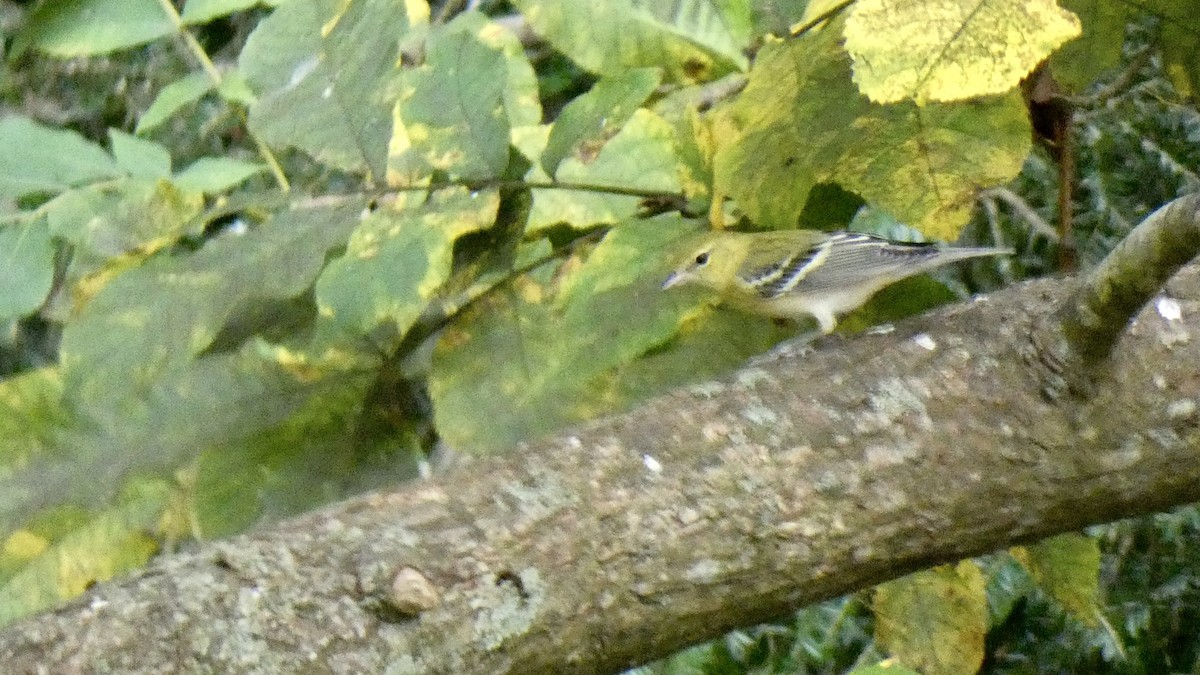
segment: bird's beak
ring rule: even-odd
[[[678,285],[682,282],[683,278],[678,272],[672,272],[664,281],[661,286],[661,290],[666,290]]]

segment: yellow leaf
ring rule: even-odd
[[[932,101],[955,101],[1009,91],[1064,42],[1081,35],[1080,19],[1051,0],[861,0],[853,6],[844,31],[846,49],[854,59],[854,79],[860,90],[875,103],[889,103],[913,98],[919,105]]]
[[[987,627],[987,605],[984,575],[973,561],[965,560],[954,566],[941,566],[883,584],[875,589],[873,605],[876,616],[876,639],[881,647],[904,664],[926,675],[964,675],[977,672],[982,662],[984,641]]]

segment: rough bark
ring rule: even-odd
[[[1044,536],[1200,500],[1200,340],[1200,271],[1192,265],[1167,285],[1184,318],[1165,319],[1152,302],[1125,333],[1089,398],[1045,395],[1044,360],[1032,338],[1072,290],[1072,280],[1038,281],[904,323],[891,333],[826,339],[800,354],[761,360],[718,382],[697,385],[500,457],[476,461],[433,480],[351,500],[264,530],[160,559],[136,576],[100,585],[69,606],[13,625],[0,634],[0,661],[8,672],[320,672],[465,673],[613,672],[731,629],[782,616],[794,609],[921,568]]]

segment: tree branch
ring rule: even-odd
[[[889,334],[822,338],[810,352],[743,369],[723,381],[694,386],[501,457],[480,458],[437,479],[347,501],[258,532],[162,558],[137,575],[98,586],[68,606],[12,625],[0,635],[0,660],[10,672],[142,672],[187,671],[489,673],[612,672],[743,626],[781,617],[800,607],[927,566],[1054,534],[1200,499],[1200,341],[1185,336],[1200,330],[1200,269],[1192,267],[1171,282],[1183,319],[1143,311],[1107,364],[1105,383],[1088,399],[1046,397],[1041,372],[1047,359],[1038,349],[1069,298],[1124,326],[1123,312],[1153,293],[1149,283],[1134,279],[1135,290],[1077,291],[1070,279],[1033,282],[905,323]],[[1195,212],[1195,202],[1184,199],[1155,221]],[[1172,265],[1181,255],[1164,250],[1152,258]],[[1118,259],[1147,261],[1131,247]]]
[[[1087,395],[1094,389],[1096,377],[1132,318],[1178,270],[1200,252],[1200,194],[1190,194],[1163,205],[1143,221],[1083,280],[1045,331],[1044,353],[1060,363],[1057,368],[1065,374],[1062,380],[1071,391]]]

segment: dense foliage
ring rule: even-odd
[[[843,325],[849,331],[1026,276],[1093,264],[1158,204],[1200,187],[1200,44],[1185,0],[1151,0],[1137,6],[1084,0],[914,3],[720,0],[471,3],[380,0],[72,0],[3,5],[5,63],[0,81],[0,488],[0,622],[30,614],[186,542],[222,536],[362,490],[408,479],[458,453],[501,452],[526,439],[624,407],[680,384],[719,374],[792,334],[792,328],[722,309],[703,293],[663,294],[657,288],[682,241],[709,227],[860,229],[902,238],[965,239],[1015,247],[1016,257],[894,287]],[[691,650],[648,668],[656,672],[863,672],[888,655],[923,672],[1142,671],[1193,670],[1200,656],[1194,620],[1200,523],[1192,508],[931,570]],[[1049,109],[1052,133],[1036,122]]]

